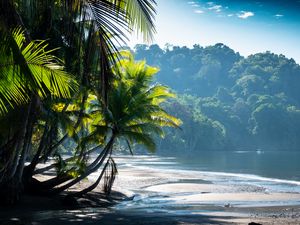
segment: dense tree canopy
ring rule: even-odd
[[[169,138],[162,141],[159,149],[176,150],[185,154],[189,152],[194,154],[203,150],[254,150],[258,149],[271,150],[300,150],[300,130],[299,126],[300,118],[299,110],[300,106],[300,66],[292,59],[288,59],[282,55],[278,55],[268,52],[260,53],[244,58],[222,43],[204,48],[196,44],[193,48],[169,46],[162,50],[158,45],[147,46],[143,45],[138,45],[134,48],[137,59],[144,59],[161,68],[156,81],[169,86],[178,93],[179,99],[168,103],[168,108],[184,121],[182,131],[170,131]]]

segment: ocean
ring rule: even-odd
[[[191,212],[191,208],[201,210],[208,205],[220,206],[224,206],[228,205],[237,207],[256,206],[300,205],[300,152],[282,152],[243,151],[229,152],[218,152],[204,152],[200,156],[190,157],[166,157],[154,155],[145,155],[127,156],[121,155],[115,156],[119,171],[119,178],[117,178],[116,186],[122,191],[129,191],[133,197],[132,201],[124,202],[118,205],[116,208],[130,210],[146,210],[164,212]]]

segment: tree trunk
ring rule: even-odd
[[[54,163],[50,165],[39,169],[36,169],[34,172],[33,170],[33,174],[39,174],[50,170],[56,167],[56,165],[58,164]],[[100,146],[100,145],[97,146],[91,149],[83,154],[83,157],[92,153],[97,150]],[[66,162],[66,163],[71,161],[75,159],[76,157],[77,156],[74,156],[70,157],[62,161]]]
[[[92,173],[96,172],[101,166],[106,158],[109,154],[114,143],[115,137],[115,135],[113,134],[110,140],[107,144],[103,151],[104,151],[103,157],[101,159],[94,167],[89,169],[83,174],[76,178],[70,182],[62,186],[52,190],[51,192],[52,194],[56,194],[61,192],[71,187],[87,177]]]
[[[71,197],[79,197],[90,192],[96,188],[99,184],[109,164],[109,161],[107,161],[105,165],[97,179],[95,183],[94,183],[88,187],[84,189],[83,190],[69,195]]]
[[[34,172],[34,171],[36,167],[39,162],[39,159],[42,152],[45,148],[46,140],[48,136],[48,122],[46,122],[43,134],[37,151],[32,160],[30,164],[26,168],[25,166],[24,174],[26,178],[24,179],[29,179],[33,176]]]

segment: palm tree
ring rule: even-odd
[[[68,133],[62,136],[46,152],[41,147],[34,154],[31,147],[34,131],[39,124],[43,124],[43,134],[40,141],[40,146],[44,146],[45,140],[59,138],[56,131],[61,126],[58,120],[47,120],[43,115],[45,110],[51,112],[49,108],[45,107],[45,99],[53,99],[53,94],[64,98],[60,100],[65,104],[63,114],[67,109],[69,104],[73,101],[80,102],[80,108],[74,128],[80,127],[83,123],[86,103],[90,92],[96,93],[103,103],[102,107],[107,107],[108,97],[108,91],[111,86],[112,73],[111,69],[117,60],[118,46],[126,42],[126,34],[136,30],[141,31],[146,39],[150,39],[154,30],[153,23],[155,0],[81,0],[69,1],[43,0],[39,1],[31,0],[2,0],[0,4],[0,37],[7,35],[9,42],[1,42],[1,51],[9,50],[11,55],[1,54],[1,61],[18,68],[20,77],[28,76],[24,86],[23,81],[16,79],[12,80],[11,74],[16,75],[15,70],[10,69],[9,73],[2,72],[9,69],[1,64],[2,78],[1,76],[0,111],[6,115],[1,116],[0,120],[5,122],[5,118],[11,118],[15,114],[15,127],[10,126],[8,133],[1,141],[0,154],[11,159],[11,170],[7,170],[7,163],[0,164],[0,195],[5,197],[8,201],[13,202],[18,198],[18,193],[24,181],[24,175],[23,171],[25,160],[29,155],[35,154],[29,175],[30,178],[37,162],[54,154],[59,146],[69,137]],[[44,53],[43,57],[60,66],[61,62],[56,57],[61,58],[64,62],[66,72],[70,73],[79,85],[79,92],[68,100],[69,89],[62,83],[70,78],[58,66],[54,71],[60,71],[60,83],[49,78],[47,70],[42,71],[43,81],[37,79],[37,66],[30,66],[25,56],[17,45],[16,39],[11,39],[15,27],[20,27],[24,30],[21,48],[29,50],[28,55],[36,49],[40,49],[36,54]],[[60,48],[54,52],[47,52],[44,42],[32,44],[32,39],[47,39],[49,49]],[[18,179],[7,182],[17,170]]]
[[[65,59],[67,64],[68,69],[81,73],[77,74],[82,82],[89,82],[89,73],[94,73],[94,85],[105,99],[107,89],[109,89],[110,67],[114,62],[115,54],[119,45],[126,44],[127,35],[134,30],[142,33],[145,40],[151,40],[154,30],[155,32],[153,21],[155,10],[155,0],[89,0],[61,1],[52,0],[50,1],[21,0],[2,0],[0,4],[0,23],[7,31],[18,26],[26,28],[26,36],[29,42],[32,37],[38,39],[43,39],[51,37],[49,45],[53,48],[64,45],[66,52],[60,54],[67,54]],[[69,64],[76,62],[76,65]]]
[[[55,97],[70,97],[72,92],[77,89],[77,83],[70,75],[62,70],[62,65],[59,59],[52,55],[53,50],[45,50],[47,44],[43,41],[31,41],[27,46],[23,46],[25,38],[24,33],[20,28],[13,30],[12,35],[1,35],[0,60],[0,114],[2,117],[2,126],[6,122],[11,122],[17,126],[13,128],[10,123],[2,133],[1,147],[0,150],[1,160],[0,183],[4,185],[9,185],[12,181],[18,189],[18,183],[21,183],[24,165],[30,146],[28,135],[25,128],[29,121],[29,115],[25,115],[25,120],[23,123],[24,128],[21,129],[16,123],[19,120],[6,120],[11,117],[6,115],[8,111],[13,112],[12,109],[16,108],[16,106],[23,107],[30,102],[30,105],[37,104],[29,100],[35,96],[39,96],[41,100],[48,95]],[[24,111],[14,110],[13,116],[19,115]],[[29,114],[32,110],[24,110]]]
[[[96,143],[99,137],[106,136],[106,144],[101,153],[87,168],[84,173],[68,183],[56,189],[56,191],[61,191],[72,186],[92,173],[95,172],[103,165],[103,168],[96,182],[91,186],[75,195],[79,195],[84,194],[92,190],[98,185],[108,168],[112,168],[108,181],[111,182],[104,183],[109,187],[106,191],[110,191],[116,168],[115,164],[111,156],[114,144],[117,139],[122,139],[132,153],[132,144],[140,144],[144,146],[152,153],[155,149],[155,135],[163,137],[164,133],[162,127],[166,126],[173,127],[178,127],[181,121],[164,111],[161,104],[171,97],[174,97],[174,94],[170,93],[167,87],[157,84],[152,86],[153,77],[159,69],[145,65],[145,61],[135,62],[133,58],[130,54],[126,54],[125,58],[119,61],[119,63],[115,66],[119,68],[114,71],[120,73],[113,83],[113,87],[108,94],[108,104],[106,108],[101,105],[93,105],[98,109],[92,112],[92,116],[91,132],[83,141]]]

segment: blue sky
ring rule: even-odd
[[[236,51],[245,56],[260,52],[270,51],[279,54],[283,54],[289,58],[293,58],[300,64],[300,0],[277,0],[273,1],[267,0],[218,0],[214,1],[210,0],[157,0],[158,5],[157,7],[156,26],[157,32],[155,35],[153,43],[157,43],[162,47],[167,43],[174,45],[184,46],[185,45],[190,47],[197,43],[203,46],[212,45],[216,43],[224,43]],[[129,44],[132,46],[143,41],[134,37]]]

